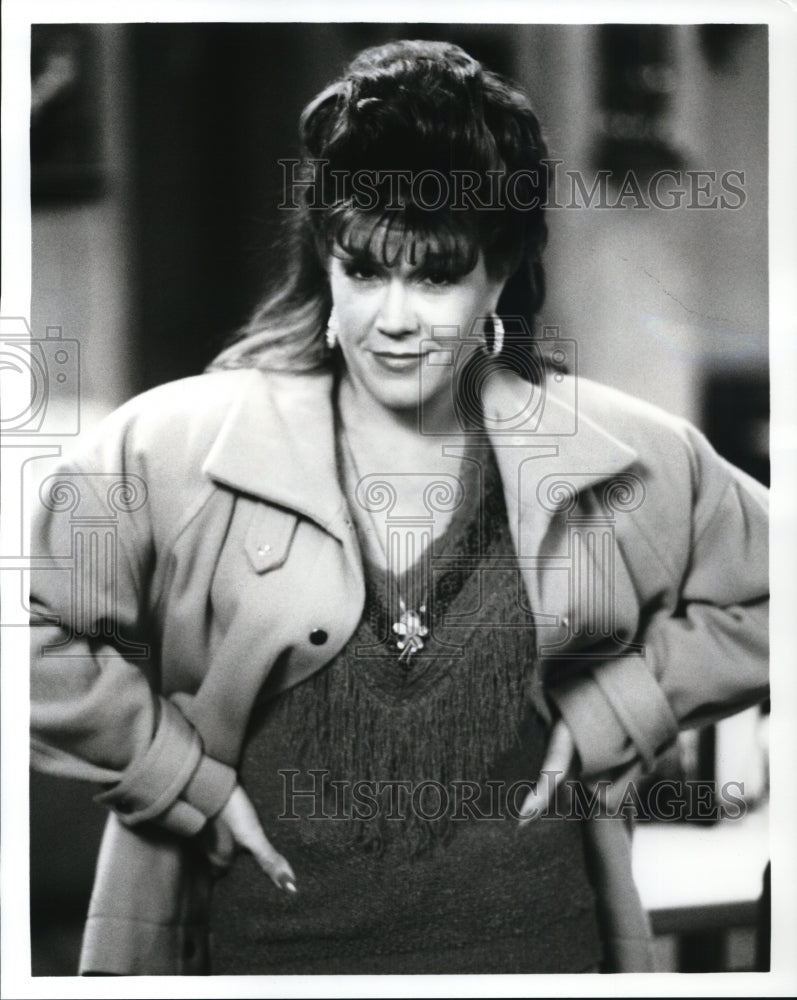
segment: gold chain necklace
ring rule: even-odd
[[[356,485],[353,491],[352,508],[360,507],[365,513],[375,536],[385,563],[386,579],[386,589],[389,604],[392,590],[389,585],[390,578],[394,581],[399,607],[399,614],[392,617],[388,608],[388,619],[396,617],[391,626],[391,638],[399,651],[399,661],[409,668],[412,656],[421,651],[429,634],[426,622],[427,605],[425,596],[415,609],[408,606],[399,589],[398,581],[399,573],[391,573],[391,561],[387,546],[381,535],[380,528],[369,507],[358,500]],[[358,484],[364,482],[358,466],[345,425],[340,419],[340,428],[344,454]]]

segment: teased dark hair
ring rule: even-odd
[[[338,80],[321,92],[301,113],[300,134],[309,182],[293,193],[294,210],[286,212],[282,272],[249,321],[211,366],[311,370],[329,361],[323,334],[331,307],[327,261],[337,247],[383,257],[396,234],[412,254],[435,251],[461,274],[471,270],[482,251],[488,274],[508,279],[497,308],[500,315],[522,315],[530,325],[544,298],[544,277],[540,257],[548,234],[543,213],[546,192],[545,149],[538,122],[524,93],[504,77],[489,71],[455,44],[427,41],[398,41],[361,51]],[[454,184],[455,171],[467,171],[492,182],[491,208],[441,206],[433,210],[412,200],[410,183],[395,179],[398,170],[417,177],[421,171],[435,171]],[[374,187],[375,201],[365,209],[345,183],[359,171],[387,171],[392,179]],[[508,343],[507,361],[523,345]],[[478,197],[484,203],[486,187]]]

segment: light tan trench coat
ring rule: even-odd
[[[31,587],[34,647],[32,689],[33,766],[103,784],[99,799],[112,810],[102,845],[81,962],[82,971],[127,974],[194,974],[208,971],[207,913],[211,880],[196,835],[224,803],[233,785],[245,729],[255,700],[288,688],[328,663],[354,634],[364,603],[363,573],[353,525],[335,470],[331,374],[286,375],[247,370],[207,374],[154,389],[112,413],[78,454],[43,484],[32,537],[37,564]],[[719,458],[693,427],[625,395],[582,379],[554,376],[535,389],[505,372],[486,381],[485,422],[498,463],[549,696],[572,730],[586,778],[609,773],[619,781],[650,767],[681,726],[693,726],[741,709],[767,694],[767,491]],[[632,881],[628,835],[622,820],[589,820],[592,876],[598,892],[610,969],[649,969],[648,928]]]

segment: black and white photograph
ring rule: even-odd
[[[797,333],[794,98],[797,15],[786,3],[500,4],[345,6],[261,2],[13,2],[3,8],[2,472],[2,997],[488,995],[794,995],[797,864],[793,767],[797,713],[794,611]]]

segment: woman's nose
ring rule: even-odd
[[[404,281],[399,278],[393,278],[387,284],[376,320],[376,325],[379,331],[389,336],[399,336],[416,332],[418,328],[418,322],[414,312],[411,292]]]

